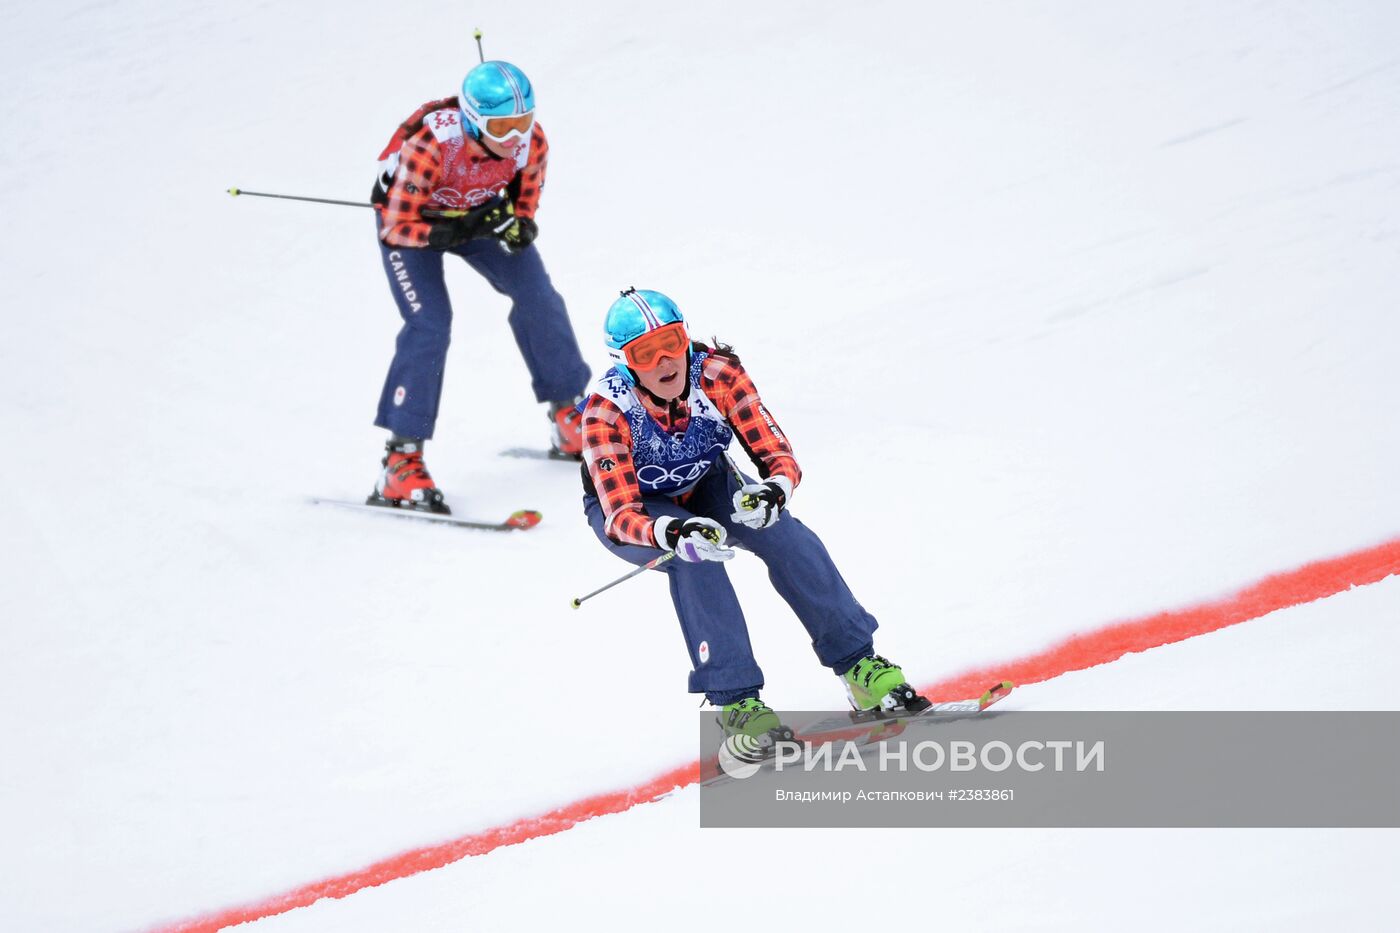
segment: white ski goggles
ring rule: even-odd
[[[522,114],[509,116],[492,116],[484,117],[479,125],[482,134],[499,143],[504,143],[527,138],[532,129],[534,121],[533,110]]]

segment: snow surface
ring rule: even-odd
[[[1400,8],[1384,2],[662,5],[533,3],[481,9],[422,4],[65,2],[15,5],[0,41],[6,331],[0,352],[5,421],[16,448],[0,524],[5,570],[0,599],[0,930],[132,930],[250,900],[658,774],[692,757],[695,699],[684,693],[685,657],[660,579],[639,579],[573,613],[566,601],[623,571],[582,525],[574,469],[495,456],[547,436],[497,296],[464,267],[449,272],[458,319],[432,470],[457,511],[492,519],[532,506],[547,516],[529,535],[480,534],[313,508],[306,495],[363,496],[376,472],[382,434],[369,424],[398,322],[363,211],[226,196],[227,186],[354,199],[367,195],[375,156],[399,119],[460,81],[478,23],[490,54],[518,61],[535,80],[552,157],[538,243],[596,367],[600,317],[619,287],[659,287],[679,301],[697,332],[735,342],[807,471],[793,508],[822,534],[861,600],[884,622],[878,645],[922,683],[1029,653],[1071,633],[1216,596],[1264,575],[1400,535],[1396,282],[1400,245]],[[692,790],[633,811],[256,925],[308,929],[709,926],[738,915],[722,881],[737,866],[792,896],[792,917],[829,926],[871,916],[865,896],[816,897],[909,850],[934,877],[880,885],[879,904],[903,918],[1009,927],[1314,928],[1346,919],[1395,924],[1396,832],[699,832]],[[1400,589],[1394,580],[1017,692],[1020,708],[1389,708]],[[830,706],[841,697],[754,561],[732,566],[775,707]],[[576,718],[545,745],[519,741],[519,708],[543,704]]]

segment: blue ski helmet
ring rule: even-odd
[[[608,355],[624,378],[635,381],[627,360],[625,348],[628,344],[650,332],[670,324],[679,323],[684,331],[686,327],[684,318],[674,302],[664,294],[653,290],[628,288],[611,304],[605,319],[605,330]]]
[[[486,122],[493,117],[514,117],[532,113],[535,107],[533,87],[527,76],[515,64],[493,60],[484,62],[471,69],[462,82],[459,103],[466,118],[466,125],[473,136],[479,138],[486,129]],[[486,133],[498,140],[507,134]]]

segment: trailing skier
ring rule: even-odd
[[[486,61],[467,73],[458,96],[427,103],[401,124],[380,157],[380,173],[373,192],[383,266],[403,323],[381,395],[375,424],[391,432],[380,476],[368,503],[442,512],[449,511],[423,461],[423,445],[434,435],[453,314],[444,280],[444,255],[459,256],[513,303],[508,322],[530,373],[536,400],[548,403],[554,451],[577,456],[582,444],[576,404],[590,379],[562,299],[552,285],[534,242],[539,231],[534,218],[544,183],[548,148],[544,132],[536,121],[534,88],[521,69],[507,62]]]

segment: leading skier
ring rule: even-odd
[[[444,282],[444,255],[458,256],[513,302],[508,320],[531,377],[536,400],[548,403],[554,452],[577,457],[582,443],[577,404],[591,374],[581,355],[562,297],[552,286],[534,242],[539,230],[534,218],[544,184],[548,145],[536,117],[533,84],[517,66],[503,61],[486,61],[467,72],[457,96],[426,103],[399,126],[380,158],[380,174],[373,191],[383,265],[403,323],[380,398],[375,424],[390,431],[379,479],[367,502],[446,513],[450,511],[423,463],[423,444],[434,435],[453,314]]]
[[[676,555],[658,567],[668,573],[671,596],[691,660],[689,692],[702,693],[718,708],[725,734],[777,739],[785,731],[776,714],[759,699],[764,677],[752,654],[745,618],[723,564],[735,555],[730,543],[751,551],[767,565],[771,582],[807,630],[819,661],[841,678],[854,708],[924,710],[930,702],[914,693],[900,668],[874,653],[872,636],[878,622],[855,599],[818,536],[787,510],[802,475],[790,445],[731,347],[691,342],[681,313],[672,300],[658,291],[629,289],[609,307],[605,323],[609,356],[614,362],[583,405],[584,512],[596,536],[614,554],[638,566],[656,558],[658,548]],[[740,474],[725,452],[734,436],[758,467],[758,480]]]

